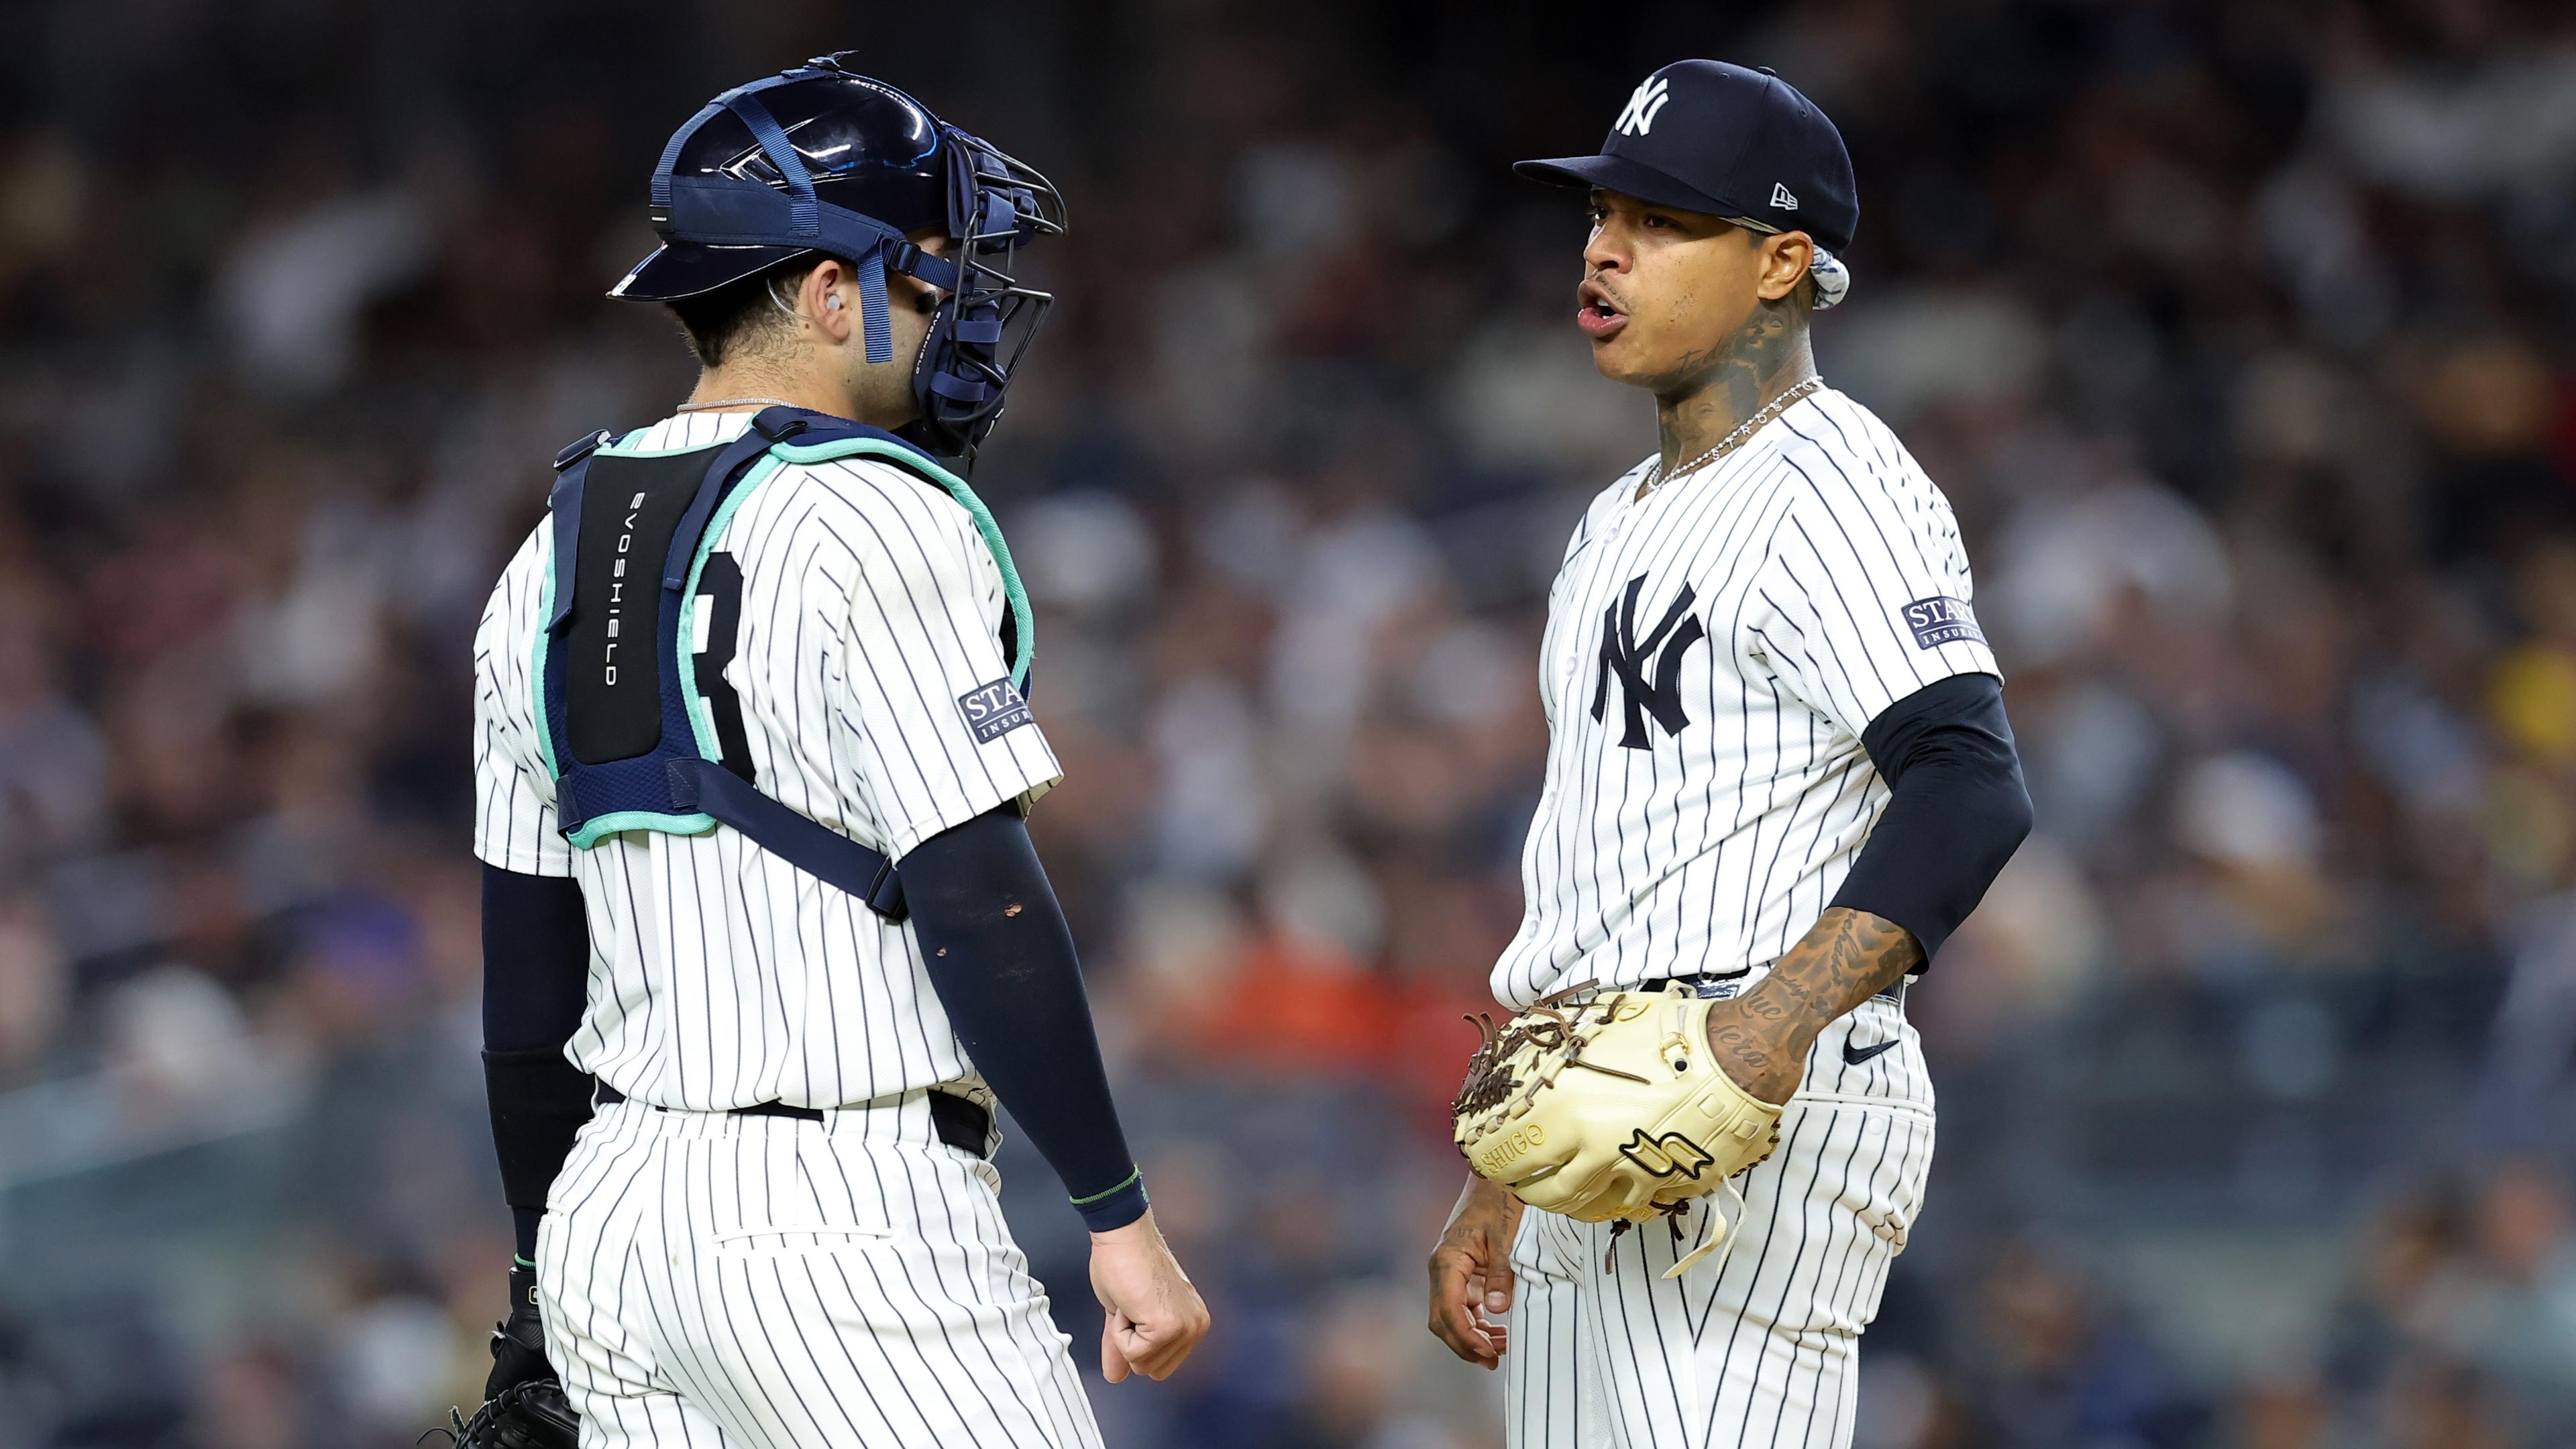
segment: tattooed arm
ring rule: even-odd
[[[1743,996],[1717,1005],[1708,1019],[1711,1045],[1736,1082],[1767,1102],[1782,1103],[1797,1089],[1808,1050],[1824,1027],[1907,975],[1918,972],[1976,906],[2032,826],[2031,806],[1995,676],[1969,673],[1938,681],[1884,711],[1863,735],[1864,745],[1894,793],[1832,902],[1804,938]]]
[[[1716,1003],[1707,1020],[1711,1046],[1731,1077],[1758,1098],[1774,1104],[1786,1103],[1800,1084],[1808,1051],[1825,1027],[1916,969],[1924,959],[1920,945],[1906,929],[1869,912],[1836,906],[1828,909],[1809,932],[1752,988],[1733,1000]]]

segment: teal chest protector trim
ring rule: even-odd
[[[691,639],[714,544],[743,500],[782,466],[865,456],[889,461],[945,492],[968,511],[1000,570],[1009,606],[1001,629],[1013,684],[1025,691],[1034,642],[1031,609],[997,524],[967,484],[891,433],[804,410],[772,406],[729,445],[678,451],[625,450],[598,433],[559,453],[549,507],[554,549],[534,649],[539,749],[555,781],[561,834],[580,849],[627,829],[698,835],[724,824],[894,921],[905,916],[900,883],[887,856],[799,813],[758,789],[746,749],[722,729],[709,700],[731,690],[719,677],[700,681]],[[728,650],[740,621],[715,616],[707,632]]]

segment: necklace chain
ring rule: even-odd
[[[1645,484],[1639,496],[1650,494],[1671,479],[1695,472],[1728,453],[1748,439],[1760,428],[1797,401],[1822,386],[1821,376],[1810,376],[1787,390],[1732,431],[1707,451],[1670,470],[1658,469]]]
[[[706,411],[752,405],[797,407],[801,405],[772,397],[745,397],[678,404],[675,411],[683,413]]]

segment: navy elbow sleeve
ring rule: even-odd
[[[1146,1194],[1112,1101],[1071,933],[1019,815],[1004,808],[925,840],[904,858],[901,869],[910,917],[931,983],[972,1061],[1061,1180],[1088,1227],[1101,1232],[1132,1222],[1146,1211]]]
[[[568,1062],[559,1049],[483,1053],[490,1117],[506,1202],[515,1210],[541,1213],[577,1134],[592,1114],[593,1078]]]
[[[1894,704],[1871,724],[1862,742],[1894,794],[1831,904],[1869,912],[1902,926],[1916,937],[1928,964],[1957,926],[1973,911],[2031,827],[2031,808],[1997,681],[1992,675],[1970,673],[1939,681]]]
[[[518,1256],[526,1261],[534,1252],[537,1221],[581,1125],[591,1116],[593,1081],[563,1055],[586,1007],[589,945],[582,897],[574,880],[519,874],[486,865],[482,879],[484,1065],[490,1119],[505,1199],[514,1211]]]
[[[482,872],[483,1018],[486,1049],[505,1052],[561,1047],[575,1032],[586,1008],[589,943],[583,899],[574,879],[526,875],[486,865]]]

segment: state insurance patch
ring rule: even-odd
[[[1921,649],[1929,649],[1954,642],[1971,641],[1981,644],[1986,642],[1967,601],[1946,596],[1934,596],[1905,604],[1901,613]]]
[[[1031,711],[1007,676],[983,685],[959,697],[961,712],[979,744],[988,743],[1032,721]]]

